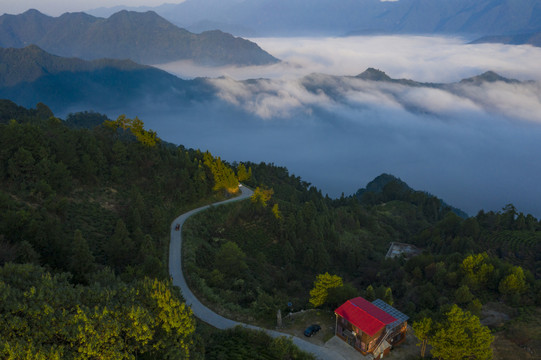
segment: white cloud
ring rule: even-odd
[[[485,44],[469,45],[466,39],[456,37],[406,36],[360,36],[337,38],[333,37],[319,38],[250,38],[272,55],[284,61],[284,63],[268,66],[241,68],[230,67],[216,68],[199,67],[183,63],[160,65],[159,67],[183,77],[208,76],[213,77],[228,75],[236,79],[257,78],[297,78],[314,72],[335,75],[357,75],[369,67],[379,68],[394,78],[406,78],[428,82],[453,82],[491,70],[499,73],[504,76],[525,80],[541,80],[541,69],[538,65],[541,54],[541,48],[529,46],[514,46],[498,44]]]
[[[219,91],[220,102],[205,99],[203,104],[175,110],[170,118],[156,119],[156,111],[149,112],[149,124],[168,140],[188,146],[211,150],[229,161],[242,160],[274,162],[333,196],[352,193],[383,172],[394,174],[416,189],[428,191],[473,215],[480,209],[497,211],[510,202],[520,210],[541,217],[541,163],[538,158],[541,148],[541,66],[541,49],[529,46],[483,45],[467,45],[461,38],[379,36],[375,37],[334,38],[255,39],[264,49],[286,62],[266,67],[208,69],[184,64],[168,64],[168,70],[186,77],[228,75],[228,77],[209,80]],[[446,87],[410,87],[395,83],[366,81],[353,77],[369,67],[379,68],[394,78],[407,78],[419,81],[443,83],[454,82],[492,70],[506,77],[539,81],[529,84],[485,83],[479,86],[464,83]],[[244,79],[261,79],[240,82]]]
[[[488,114],[541,123],[541,83],[508,84],[503,82],[485,83],[480,85],[460,84],[439,88],[424,86],[410,86],[389,82],[367,81],[351,77],[339,77],[320,74],[313,74],[299,79],[264,79],[245,81],[237,81],[231,78],[210,79],[209,81],[219,90],[218,94],[221,99],[246,111],[265,119],[280,118],[293,118],[298,113],[310,113],[317,108],[335,111],[339,107],[344,107],[345,111],[361,107],[368,107],[380,109],[400,109],[416,114],[428,114],[440,117],[459,116],[464,113],[475,114]]]

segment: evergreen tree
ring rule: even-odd
[[[392,291],[390,287],[388,287],[387,289],[386,287],[385,293],[383,299],[386,303],[392,306],[394,303],[394,301]]]
[[[366,289],[364,298],[369,301],[373,301],[376,300],[376,296],[375,291],[372,285],[369,285]]]
[[[106,253],[112,266],[118,271],[119,271],[131,263],[131,261],[135,255],[134,250],[133,242],[123,220],[119,219],[117,222],[114,232],[105,246]]]
[[[70,272],[74,275],[74,280],[78,282],[86,282],[87,276],[91,273],[94,266],[94,257],[90,249],[86,240],[83,236],[81,230],[76,230],[74,234],[74,238],[73,242],[71,246],[72,250],[72,254],[70,258],[69,264],[69,268]]]

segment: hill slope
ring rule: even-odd
[[[192,60],[197,63],[207,65],[222,65],[226,64],[243,65],[257,65],[273,63],[279,61],[264,51],[255,43],[218,31],[212,31],[199,34],[193,34],[172,24],[152,11],[142,13],[121,11],[106,19],[94,17],[83,13],[66,13],[56,18],[49,17],[35,10],[31,10],[19,15],[0,15],[0,46],[20,48],[34,43],[52,54],[69,57],[78,57],[88,60],[101,58],[130,59],[136,62],[148,64],[164,63],[179,60]]]
[[[27,107],[41,101],[48,103],[54,111],[66,109],[84,105],[85,108],[105,109],[117,107],[120,103],[128,106],[133,103],[151,102],[158,105],[163,102],[172,101],[178,102],[187,101],[194,96],[204,99],[207,89],[205,83],[198,80],[184,81],[164,71],[148,66],[137,64],[129,60],[114,60],[106,59],[87,61],[73,58],[69,59],[49,54],[36,46],[31,45],[23,49],[0,49],[0,98],[8,98]]]

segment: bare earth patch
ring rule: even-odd
[[[290,316],[284,316],[283,319],[281,328],[277,328],[278,331],[282,332],[302,338],[312,343],[322,346],[331,338],[334,336],[335,320],[335,316],[333,312],[314,309],[310,309],[295,313]],[[316,334],[310,337],[304,337],[304,329],[313,324],[317,324],[321,326],[321,330]]]

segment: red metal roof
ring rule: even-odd
[[[366,333],[370,336],[373,336],[386,325],[398,320],[362,297],[357,297],[348,301],[335,310],[334,312],[347,320],[362,331]]]

